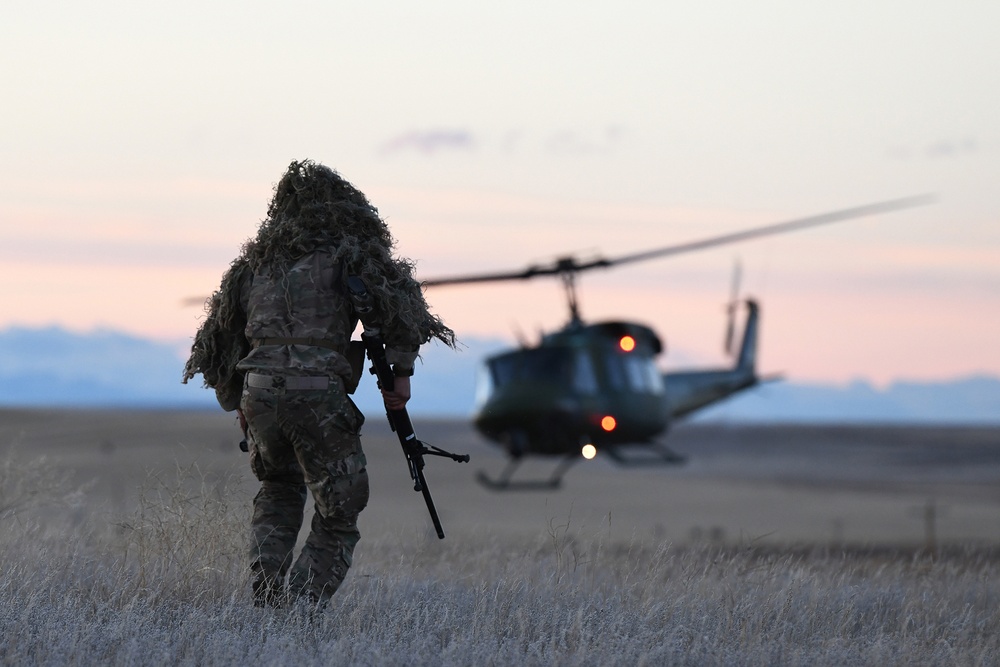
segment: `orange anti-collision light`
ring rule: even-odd
[[[619,342],[619,346],[622,350],[626,352],[630,352],[634,350],[636,345],[636,342],[634,338],[628,335],[626,335],[621,338]]]
[[[616,421],[614,417],[609,415],[602,418],[601,423],[601,427],[607,432],[613,431],[616,427]]]

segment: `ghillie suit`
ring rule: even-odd
[[[293,162],[277,186],[265,221],[224,275],[220,288],[207,303],[207,316],[197,334],[184,373],[185,382],[200,372],[226,411],[239,408],[247,426],[252,468],[263,486],[254,500],[251,561],[257,603],[269,603],[280,597],[286,573],[291,593],[322,600],[333,594],[347,573],[358,538],[357,518],[368,501],[368,479],[359,434],[364,418],[347,396],[351,368],[347,358],[350,338],[357,322],[343,284],[347,275],[361,276],[371,295],[395,374],[410,376],[419,346],[434,337],[453,347],[455,334],[430,312],[408,261],[392,257],[392,235],[365,196],[329,168],[307,161]],[[317,507],[309,537],[293,565],[291,556],[302,521],[307,487]]]
[[[232,383],[243,384],[235,365],[249,354],[251,346],[245,335],[246,315],[241,303],[247,281],[264,268],[283,267],[319,248],[328,248],[349,274],[358,275],[364,280],[377,312],[391,314],[394,328],[418,332],[419,345],[435,337],[452,348],[455,344],[454,333],[437,317],[431,314],[417,282],[413,277],[413,263],[405,259],[393,257],[394,240],[388,227],[362,193],[328,167],[308,161],[292,163],[275,189],[266,220],[262,223],[255,238],[248,240],[222,279],[221,286],[206,303],[207,316],[196,334],[183,376],[184,384],[201,372],[205,386],[216,389],[224,408],[232,410],[223,399],[232,394],[227,389]]]

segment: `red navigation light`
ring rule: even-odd
[[[634,338],[628,335],[620,337],[619,344],[620,349],[626,352],[630,352],[634,350],[636,346],[636,342]]]
[[[601,428],[607,432],[611,432],[616,428],[617,424],[616,419],[612,416],[608,415],[601,419]]]

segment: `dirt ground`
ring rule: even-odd
[[[850,545],[999,544],[1000,540],[1000,428],[813,426],[680,425],[666,438],[670,448],[688,458],[684,465],[622,468],[603,457],[574,465],[560,490],[496,494],[477,485],[474,472],[483,468],[495,476],[504,465],[504,456],[462,421],[414,419],[416,432],[423,441],[472,456],[471,464],[428,457],[425,473],[449,541],[484,535],[532,535],[565,532],[619,541],[648,541]],[[238,480],[226,492],[243,494],[249,504],[256,490],[233,415],[210,411],[0,410],[0,456],[10,452],[20,460],[46,456],[53,468],[69,473],[73,485],[80,488],[86,520],[108,520],[130,510],[151,475],[170,475],[193,464],[210,486],[234,474]],[[372,499],[360,525],[366,535],[430,533],[430,522],[421,496],[412,489],[400,448],[381,415],[370,415],[362,434],[372,483]],[[545,477],[558,461],[541,459],[527,462],[518,473],[525,478]]]

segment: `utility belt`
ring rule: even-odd
[[[246,374],[247,387],[270,389],[280,392],[284,390],[326,390],[330,383],[330,376],[295,376],[271,375],[252,372]]]
[[[271,337],[252,339],[252,347],[287,345],[301,345],[317,347],[333,350],[346,356],[351,368],[351,378],[344,377],[347,394],[353,394],[358,385],[363,372],[365,349],[362,341],[350,341],[347,349],[331,340],[312,337]],[[325,376],[273,376],[254,373],[249,373],[247,378],[255,377],[252,384],[248,378],[248,387],[296,390],[325,390],[329,385],[329,378]],[[280,387],[274,382],[278,380],[285,382]]]

